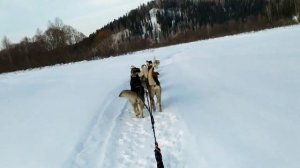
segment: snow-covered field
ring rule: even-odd
[[[162,92],[163,113],[154,112],[158,142],[161,147],[165,168],[299,168],[300,162],[300,26],[288,27],[209,40],[138,52],[133,54],[108,59],[57,66],[0,75],[0,168],[151,168],[156,167],[154,156],[154,143],[149,116],[145,111],[146,117],[142,119],[134,118],[129,103],[124,99],[118,98],[118,94],[124,89],[129,89],[130,65],[139,66],[154,56],[162,61],[159,69]]]

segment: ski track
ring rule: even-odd
[[[144,107],[144,118],[135,118],[129,102],[126,100],[118,97],[119,92],[127,87],[126,82],[112,91],[111,97],[103,105],[103,109],[98,116],[97,121],[92,125],[94,125],[82,147],[77,153],[72,167],[79,168],[110,167],[126,168],[131,167],[138,167],[149,168],[156,167],[156,161],[154,155],[154,138],[149,113]],[[181,167],[185,167],[182,158],[182,150],[184,133],[182,121],[178,121],[178,113],[173,109],[167,108],[162,110],[164,112],[154,112],[155,126],[157,140],[161,150],[165,167],[170,167],[174,168]],[[170,55],[164,65],[161,65],[160,70],[165,66],[173,63]],[[166,100],[162,99],[163,106]],[[160,72],[163,79],[164,73]]]
[[[96,122],[95,120],[90,132],[87,136],[85,141],[82,146],[78,151],[73,162],[72,167],[77,168],[90,168],[95,167],[98,163],[103,161],[104,155],[103,149],[104,151],[107,144],[110,136],[111,136],[113,128],[115,127],[117,118],[123,111],[127,104],[119,99],[118,95],[119,89],[114,89],[109,95],[107,101],[100,106],[104,109],[99,112]],[[122,87],[126,86],[125,82],[122,86]]]

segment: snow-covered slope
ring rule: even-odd
[[[129,88],[129,74],[131,65],[139,66],[154,56],[162,61],[159,69],[162,88],[163,113],[154,113],[158,142],[161,148],[165,167],[212,168],[295,168],[300,166],[300,49],[300,25],[197,42],[139,52],[129,55],[106,59],[45,68],[37,70],[5,74],[0,75],[0,168],[84,168],[115,167],[146,168],[155,167],[153,136],[149,116],[145,111],[146,117],[142,119],[134,119],[129,103],[117,97],[121,90]]]

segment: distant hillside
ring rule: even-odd
[[[257,30],[298,23],[300,5],[300,1],[296,0],[278,0],[274,1],[268,0],[155,0],[142,5],[138,8],[131,11],[127,14],[109,23],[105,26],[83,39],[69,45],[57,46],[49,50],[49,48],[43,50],[38,54],[28,54],[26,59],[22,65],[16,64],[22,57],[22,52],[18,53],[21,56],[11,55],[13,48],[8,48],[0,53],[0,72],[4,72],[22,69],[38,67],[62,63],[108,57],[144,49],[163,46],[228,35],[244,32]],[[29,53],[33,52],[30,49]]]

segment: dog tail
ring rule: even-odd
[[[126,90],[123,90],[119,95],[118,97],[123,97],[124,91]]]
[[[125,90],[121,91],[121,93],[119,95],[119,97],[130,97],[135,95],[135,92],[134,92],[130,90]]]
[[[130,90],[123,90],[119,95],[119,97],[123,97],[130,101],[132,103],[136,103],[143,102],[141,98],[139,98],[137,94],[134,92]]]
[[[133,102],[131,103],[135,102],[138,97],[136,93],[130,90],[123,90],[119,95],[119,97],[123,97],[127,99],[131,102]]]

